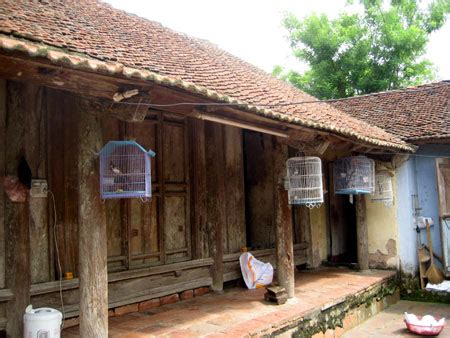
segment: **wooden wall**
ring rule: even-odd
[[[248,233],[247,240],[247,245],[253,249],[266,249],[275,247],[275,233],[273,211],[274,204],[273,193],[274,180],[272,146],[272,137],[273,136],[249,131],[244,131],[245,157],[246,197],[247,229]]]
[[[110,307],[119,306],[197,287],[212,285],[215,266],[211,258],[217,248],[214,238],[220,238],[220,249],[224,253],[219,258],[225,281],[240,278],[238,258],[241,247],[251,246],[257,256],[275,264],[273,213],[272,137],[258,133],[244,132],[238,128],[193,119],[174,114],[151,111],[144,122],[124,122],[109,116],[101,116],[103,144],[110,140],[133,139],[145,147],[156,151],[156,157],[152,159],[152,184],[153,196],[151,201],[129,200],[105,200],[107,232]],[[29,279],[23,282],[28,284],[33,305],[59,307],[57,245],[63,274],[71,272],[75,278],[63,281],[64,297],[69,317],[78,314],[78,208],[77,155],[79,151],[78,129],[80,110],[85,108],[77,96],[68,92],[27,84],[2,80],[0,84],[0,141],[10,138],[17,139],[19,134],[17,153],[22,151],[34,178],[48,179],[49,189],[55,197],[53,206],[53,198],[30,198],[26,206],[27,240],[23,242]],[[10,285],[5,280],[5,258],[17,249],[7,246],[5,255],[5,242],[0,240],[0,329],[5,317],[5,302],[14,299]],[[302,231],[297,227],[296,263],[306,263],[305,238]],[[0,150],[0,176],[4,175],[7,161],[10,175],[15,173],[16,161],[9,161],[3,146]],[[0,184],[0,238],[3,238],[5,207]],[[213,229],[218,229],[217,237],[211,235]],[[24,124],[11,125],[16,120]],[[7,115],[11,123],[6,125]]]

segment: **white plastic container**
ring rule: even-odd
[[[61,330],[62,314],[60,311],[50,308],[41,308],[33,309],[31,304],[26,309],[24,316],[24,338],[60,338]]]

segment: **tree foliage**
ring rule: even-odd
[[[292,70],[286,72],[279,66],[275,67],[273,74],[286,80],[303,90],[319,98],[337,98],[393,89],[426,81],[433,78],[433,68],[431,63],[423,58],[430,33],[442,27],[450,10],[450,0],[434,0],[425,8],[416,0],[359,0],[363,10],[356,14],[343,13],[331,21],[327,16],[314,14],[300,20],[291,14],[285,16],[283,23],[289,34],[289,40],[295,56],[309,65],[310,69],[302,74]]]

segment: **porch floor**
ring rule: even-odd
[[[214,337],[238,337],[252,335],[270,334],[303,318],[311,313],[320,311],[342,303],[350,297],[356,294],[361,294],[383,283],[395,276],[395,272],[374,270],[363,273],[357,272],[343,268],[325,268],[317,270],[297,272],[295,288],[296,298],[289,300],[286,304],[278,306],[264,301],[265,289],[251,290],[240,288],[233,288],[225,290],[223,294],[210,294],[153,309],[143,313],[133,313],[109,318],[109,337],[152,337],[156,336],[173,337],[197,337],[201,336]],[[63,330],[63,337],[67,338],[78,337],[78,326]]]

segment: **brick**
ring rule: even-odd
[[[335,330],[335,336],[336,338],[340,337],[344,334],[345,330],[344,329],[340,327],[336,327]]]
[[[160,298],[160,305],[164,305],[174,303],[179,301],[179,295],[177,294],[174,294],[170,295],[163,297]]]
[[[209,293],[209,287],[199,287],[201,288],[194,289],[194,296],[196,297],[201,296],[205,294]]]
[[[115,316],[118,316],[134,312],[138,312],[138,303],[133,303],[135,304],[131,304],[115,308],[114,311]]]
[[[324,333],[324,337],[327,338],[333,338],[335,337],[334,330],[330,329],[326,329],[328,330]]]
[[[193,298],[194,294],[194,291],[192,290],[187,290],[185,291],[180,293],[180,299],[183,300],[189,299]]]
[[[158,298],[154,299],[153,299],[139,303],[139,312],[143,312],[160,306],[160,299]]]

